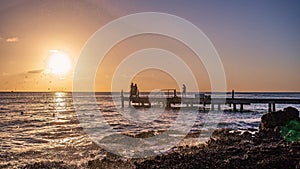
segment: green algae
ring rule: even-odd
[[[291,120],[290,122],[285,125],[282,129],[282,136],[288,141],[292,141],[294,142],[299,141],[300,135],[300,123],[296,120]]]

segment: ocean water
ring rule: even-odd
[[[230,128],[243,130],[248,129],[257,129],[262,115],[268,111],[268,105],[264,104],[259,104],[245,105],[244,109],[250,111],[244,112],[235,112],[229,111],[214,113],[206,113],[188,109],[183,109],[179,112],[174,110],[165,110],[161,108],[141,109],[137,110],[128,107],[126,102],[124,109],[120,109],[121,104],[120,100],[119,93],[95,93],[97,106],[93,104],[93,99],[90,94],[83,93],[79,95],[82,101],[75,108],[73,100],[72,93],[55,92],[57,93],[0,93],[0,166],[14,166],[19,167],[29,163],[41,161],[66,161],[70,164],[79,166],[91,159],[105,157],[105,151],[95,143],[92,136],[87,134],[83,127],[91,127],[97,123],[99,112],[101,115],[101,123],[105,122],[110,128],[102,128],[101,131],[107,139],[110,134],[125,134],[133,135],[152,132],[160,132],[172,129],[173,130],[189,128],[190,133],[197,133],[205,131],[210,131],[216,128]],[[235,93],[235,98],[300,98],[300,93]],[[288,106],[292,106],[300,110],[300,105],[285,105],[277,104],[276,111]],[[179,144],[191,144],[192,139],[194,143],[200,140],[193,138],[187,138]],[[178,120],[179,113],[185,118],[173,128],[174,122]],[[88,122],[84,125],[81,124],[85,122],[81,116],[87,117],[96,123]],[[232,108],[224,105],[222,109],[227,110]],[[188,93],[188,97],[194,97],[194,93]],[[209,134],[202,136],[208,138]],[[227,97],[232,97],[229,93]]]

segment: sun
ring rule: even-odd
[[[49,72],[53,74],[60,75],[65,75],[70,72],[71,68],[71,63],[69,55],[61,51],[55,50],[50,50],[51,55],[50,56],[47,62],[47,68],[48,72]]]

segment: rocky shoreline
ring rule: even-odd
[[[297,109],[289,107],[281,111],[268,113],[262,116],[262,118],[259,131],[254,134],[250,131],[238,131],[230,129],[221,129],[214,131],[211,137],[207,143],[196,146],[187,146],[175,147],[166,154],[148,158],[146,159],[126,159],[109,153],[103,158],[96,158],[81,166],[79,168],[88,168],[94,169],[103,168],[148,168],[152,169],[157,168],[241,168],[249,169],[254,168],[282,168],[289,169],[300,168],[300,122],[299,113]],[[78,168],[77,166],[71,166],[67,164],[67,162],[38,162],[40,163],[29,164],[23,167],[28,169],[31,168]]]

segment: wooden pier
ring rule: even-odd
[[[202,94],[202,96],[198,97],[183,97],[177,96],[176,89],[168,89],[166,97],[160,97],[150,98],[147,96],[143,96],[125,97],[122,90],[121,95],[121,106],[124,107],[124,102],[128,102],[128,105],[131,106],[148,108],[154,105],[160,105],[166,108],[174,108],[179,106],[192,107],[196,106],[205,108],[206,105],[210,105],[210,110],[215,110],[215,106],[217,106],[217,110],[221,110],[221,105],[230,105],[233,111],[237,111],[237,105],[239,105],[239,111],[244,111],[244,105],[257,104],[268,104],[268,108],[269,112],[276,111],[276,104],[300,104],[300,99],[280,98],[234,98],[234,91],[232,91],[232,97],[228,98],[211,98],[210,96]],[[173,90],[173,95],[170,94],[169,90]]]

